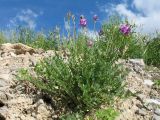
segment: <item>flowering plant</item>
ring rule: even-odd
[[[80,26],[82,27],[86,27],[87,23],[87,20],[83,17],[85,16],[81,16],[80,19]]]
[[[128,35],[131,31],[130,25],[126,24],[123,24],[120,26],[120,30],[124,35]]]

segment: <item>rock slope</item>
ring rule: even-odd
[[[52,120],[57,118],[57,114],[55,110],[42,99],[37,97],[38,93],[31,94],[35,90],[30,90],[28,82],[21,84],[17,81],[15,76],[20,68],[28,68],[32,69],[37,62],[42,59],[50,56],[54,56],[54,51],[48,50],[50,51],[37,50],[22,44],[13,44],[7,43],[9,44],[4,44],[0,46],[0,120]],[[142,59],[131,59],[127,60],[119,60],[117,63],[122,65],[130,71],[125,81],[126,85],[125,89],[134,95],[123,100],[119,100],[115,103],[114,107],[119,110],[120,116],[116,118],[119,120],[160,120],[160,89],[155,87],[153,84],[154,80],[160,79],[160,71],[155,68],[149,69],[147,70],[145,65]],[[27,91],[33,91],[29,94],[25,94],[24,90]]]
[[[35,96],[31,94],[23,94],[25,93],[21,90],[24,90],[25,85],[19,85],[17,81],[15,76],[17,72],[20,68],[31,68],[40,60],[47,57],[55,55],[54,54],[54,52],[50,50],[45,52],[42,50],[34,50],[34,49],[22,44],[12,44],[8,43],[0,46],[0,65],[1,63],[0,70],[0,120],[48,120],[52,120],[51,115],[51,107],[46,105],[42,99],[39,100],[35,102]],[[25,87],[28,87],[27,83]]]
[[[120,116],[115,120],[160,120],[160,89],[153,85],[155,80],[160,80],[160,70],[157,70],[159,69],[152,67],[146,67],[142,59],[130,59],[128,60],[119,60],[119,64],[120,63],[129,70],[129,73],[125,81],[126,83],[126,87],[124,88],[133,94],[134,95],[124,100],[118,101],[117,102],[115,106],[119,111],[120,112]]]

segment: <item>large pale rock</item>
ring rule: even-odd
[[[36,117],[40,117],[39,116],[43,118],[47,117],[47,115],[48,117],[50,113],[46,108],[44,104],[42,104],[38,106],[38,112],[37,110],[38,116]]]
[[[155,83],[151,81],[153,80],[150,80],[146,79],[148,80],[144,80],[144,84],[148,86],[151,86]]]
[[[160,116],[156,115],[154,115],[153,118],[153,120],[160,120]]]
[[[160,116],[160,109],[157,108],[155,111],[155,115],[156,114]]]
[[[5,92],[1,92],[0,90],[0,101],[4,102],[4,103],[13,98],[13,95],[9,94],[11,93]]]
[[[145,116],[147,113],[145,109],[139,109],[134,113],[141,115],[141,116]]]
[[[160,99],[159,101],[160,96],[160,92],[156,91],[158,90],[153,89],[153,73],[159,75],[160,73],[160,72],[156,72],[154,71],[150,72],[145,69],[145,65],[143,60],[141,59],[131,59],[124,61],[125,60],[121,60],[116,63],[121,64],[129,71],[129,74],[127,76],[125,81],[126,85],[125,90],[129,90],[130,92],[134,94],[134,98],[133,96],[128,98],[127,100],[123,100],[120,106],[119,105],[119,101],[117,106],[120,113],[120,115],[115,119],[118,120],[159,120],[160,116],[158,116],[159,110],[154,110],[159,107],[160,107]],[[127,106],[132,105],[129,107]]]
[[[146,100],[146,104],[154,104],[160,106],[160,100],[158,99],[146,99],[145,102]]]
[[[19,43],[12,44],[10,43],[5,43],[7,44],[3,44],[0,46],[0,50],[3,52],[0,54],[11,53],[12,57],[13,56],[21,54],[26,54],[24,53],[29,52],[31,54],[35,53],[35,50],[32,48],[26,45]]]
[[[143,60],[144,59],[129,59],[129,62],[135,65],[137,65],[143,67],[145,66],[145,64]]]

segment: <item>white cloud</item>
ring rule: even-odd
[[[132,2],[130,6],[129,5],[127,2],[127,0],[124,0],[124,2],[120,4],[114,5],[116,4],[112,4],[110,10],[110,7],[106,6],[105,9],[103,9],[104,12],[108,13],[108,10],[110,14],[111,13],[115,12],[122,16],[124,16],[128,18],[128,20],[134,22],[136,25],[140,26],[144,27],[143,28],[141,32],[146,33],[152,33],[156,31],[154,30],[160,30],[160,14],[159,16],[160,10],[160,1],[156,0],[132,0]],[[132,10],[130,9],[132,6]],[[134,8],[134,12],[133,10]],[[139,30],[140,32],[140,29]]]
[[[120,15],[124,15],[128,17],[129,18],[135,18],[136,16],[132,11],[127,9],[127,5],[125,4],[120,4],[115,7],[116,12],[118,12],[118,10]]]
[[[154,0],[144,0],[146,1],[142,0],[134,0],[133,3],[133,4],[136,8],[138,10],[144,13],[144,14],[151,15],[154,13],[156,13],[160,11],[160,1]]]
[[[98,32],[93,31],[95,30],[89,30],[89,28],[86,32],[86,36],[90,39],[92,40],[96,40],[98,37]]]
[[[98,32],[96,32],[96,31],[85,28],[86,29],[79,29],[78,32],[81,33],[86,36],[91,40],[97,40],[97,39],[99,35],[98,36]]]
[[[23,25],[32,29],[35,29],[36,25],[36,19],[38,16],[43,14],[43,12],[41,12],[38,14],[30,9],[26,9],[24,10],[20,11],[22,12],[17,13],[17,14],[14,18],[10,20],[10,22],[8,26],[12,27],[15,26],[22,24]]]

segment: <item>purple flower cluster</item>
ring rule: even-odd
[[[80,26],[82,27],[86,27],[87,23],[87,20],[83,17],[85,16],[81,15],[80,20]]]
[[[81,15],[80,18],[80,26],[82,27],[86,27],[87,25],[87,21],[83,15]],[[94,14],[93,19],[95,22],[98,20],[98,16],[96,15],[95,16]]]
[[[124,35],[128,35],[131,31],[131,29],[129,25],[127,24],[123,24],[120,26],[120,30]]]
[[[125,35],[129,35],[130,32],[131,34],[131,26],[128,24],[123,24],[121,25],[120,25],[119,29],[121,33],[123,33]],[[82,28],[86,27],[87,25],[87,21],[83,15],[81,15],[80,18],[80,23],[79,23]],[[94,23],[95,21],[94,26],[94,30],[95,28],[95,24],[98,19],[98,17],[99,16],[95,15],[93,17]],[[99,36],[100,36],[104,34],[104,33],[102,29],[98,32]]]

